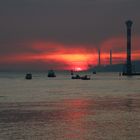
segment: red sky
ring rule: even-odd
[[[110,49],[112,50],[113,62],[114,64],[119,63],[124,63],[126,58],[126,41],[124,38],[118,37],[116,38],[111,38],[97,45],[81,44],[67,44],[55,42],[53,42],[37,41],[20,43],[18,44],[20,48],[19,51],[20,49],[24,50],[20,52],[18,51],[14,51],[7,54],[3,54],[1,55],[0,64],[8,65],[8,64],[12,65],[13,64],[24,64],[29,63],[27,64],[38,63],[43,63],[43,65],[47,65],[45,67],[49,69],[51,68],[56,69],[66,69],[71,70],[69,69],[80,70],[86,70],[90,64],[91,65],[94,66],[98,64],[98,48],[100,48],[101,52],[101,64],[104,65],[109,64],[109,53]],[[140,47],[139,49],[140,41],[140,37],[134,37],[132,40],[132,60],[140,60]],[[27,49],[32,51],[26,51],[28,50]]]

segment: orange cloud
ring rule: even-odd
[[[23,52],[22,51],[13,53],[7,55],[5,54],[1,55],[0,64],[14,64],[19,63],[42,62],[49,68],[50,66],[56,69],[76,69],[83,70],[87,69],[90,65],[94,66],[98,64],[98,50],[96,46],[94,45],[82,44],[67,44],[50,42],[40,41],[36,41],[34,42],[30,42],[22,43],[22,48]],[[115,38],[111,38],[101,43],[101,44],[97,46],[100,47],[101,53],[101,62],[104,66],[104,64],[109,64],[110,54],[109,56],[109,51],[112,50],[113,64],[120,63],[124,63],[126,60],[126,41],[127,40],[122,37],[117,37]],[[140,37],[134,37],[132,40],[132,60],[140,60],[140,50],[139,46],[140,42]],[[24,47],[26,48],[24,52]],[[23,46],[24,43],[25,46]],[[30,50],[30,52],[27,51]]]

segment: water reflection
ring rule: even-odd
[[[0,103],[0,138],[8,140],[9,139],[29,139],[33,140],[35,139],[39,140],[43,139],[52,140],[58,139],[63,140],[71,139],[72,140],[81,140],[106,139],[110,140],[115,139],[129,139],[127,138],[136,139],[140,138],[139,130],[140,131],[140,98],[131,98],[133,97],[125,98],[114,98],[109,97],[99,98],[100,97],[92,99],[71,99],[63,100],[55,102],[42,102],[6,103]]]
[[[84,140],[88,134],[88,128],[87,130],[88,124],[88,116],[92,114],[93,116],[94,114],[94,108],[92,111],[90,108],[93,104],[94,106],[94,100],[74,99],[76,100],[65,100],[63,103],[63,107],[64,105],[66,109],[67,107],[67,112],[65,112],[64,118],[67,130],[64,136],[66,137],[64,138],[74,139],[78,139],[82,140],[82,139]]]
[[[0,111],[0,130],[4,130],[0,135],[4,137],[8,137],[6,133],[10,133],[9,137],[13,137],[14,139],[24,137],[29,137],[33,132],[34,136],[39,137],[50,139],[60,138],[77,139],[81,140],[84,139],[87,134],[87,125],[88,114],[94,114],[94,110],[91,111],[89,108],[94,102],[90,100],[78,99],[74,99],[72,100],[64,100],[60,102],[37,103],[21,103],[1,104]],[[21,130],[24,131],[22,134]]]

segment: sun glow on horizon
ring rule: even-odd
[[[64,69],[70,69],[68,70],[72,69],[76,71],[78,71],[87,70],[88,68],[88,63],[92,61],[94,58],[93,54],[81,54],[83,53],[79,54],[81,53],[77,54],[63,54],[59,53],[61,54],[55,54],[47,55],[43,58],[46,58],[43,60],[49,61],[47,60],[54,61],[62,62],[67,65],[67,68]]]
[[[94,45],[88,45],[80,44],[82,45],[72,44],[63,44],[55,42],[41,42],[35,41],[33,42],[25,42],[24,47],[25,47],[25,51],[21,52],[13,52],[10,54],[5,54],[1,55],[0,64],[2,65],[9,66],[7,65],[12,66],[16,65],[20,67],[22,66],[26,68],[26,67],[30,67],[34,66],[36,68],[41,67],[44,69],[51,68],[61,70],[68,70],[83,71],[98,65],[98,47]],[[100,46],[101,54],[100,59],[101,57],[101,65],[106,65],[110,64],[110,55],[109,53],[111,48],[112,52],[112,63],[114,64],[125,63],[126,61],[126,48],[125,43],[123,38],[116,38],[114,39],[110,38],[110,39],[103,42],[101,42]],[[133,40],[132,59],[132,61],[139,60],[140,60],[140,51],[139,46],[140,40],[139,42],[140,37],[138,37]],[[119,47],[115,47],[117,43]],[[26,51],[28,50],[32,50],[30,51]],[[30,45],[30,49],[29,48]]]
[[[79,67],[77,67],[76,66],[75,71],[82,71],[83,69]]]

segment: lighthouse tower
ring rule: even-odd
[[[126,63],[127,67],[126,71],[127,75],[132,75],[132,68],[131,55],[131,29],[133,22],[131,20],[127,20],[129,21],[126,21],[127,33],[127,65]]]

